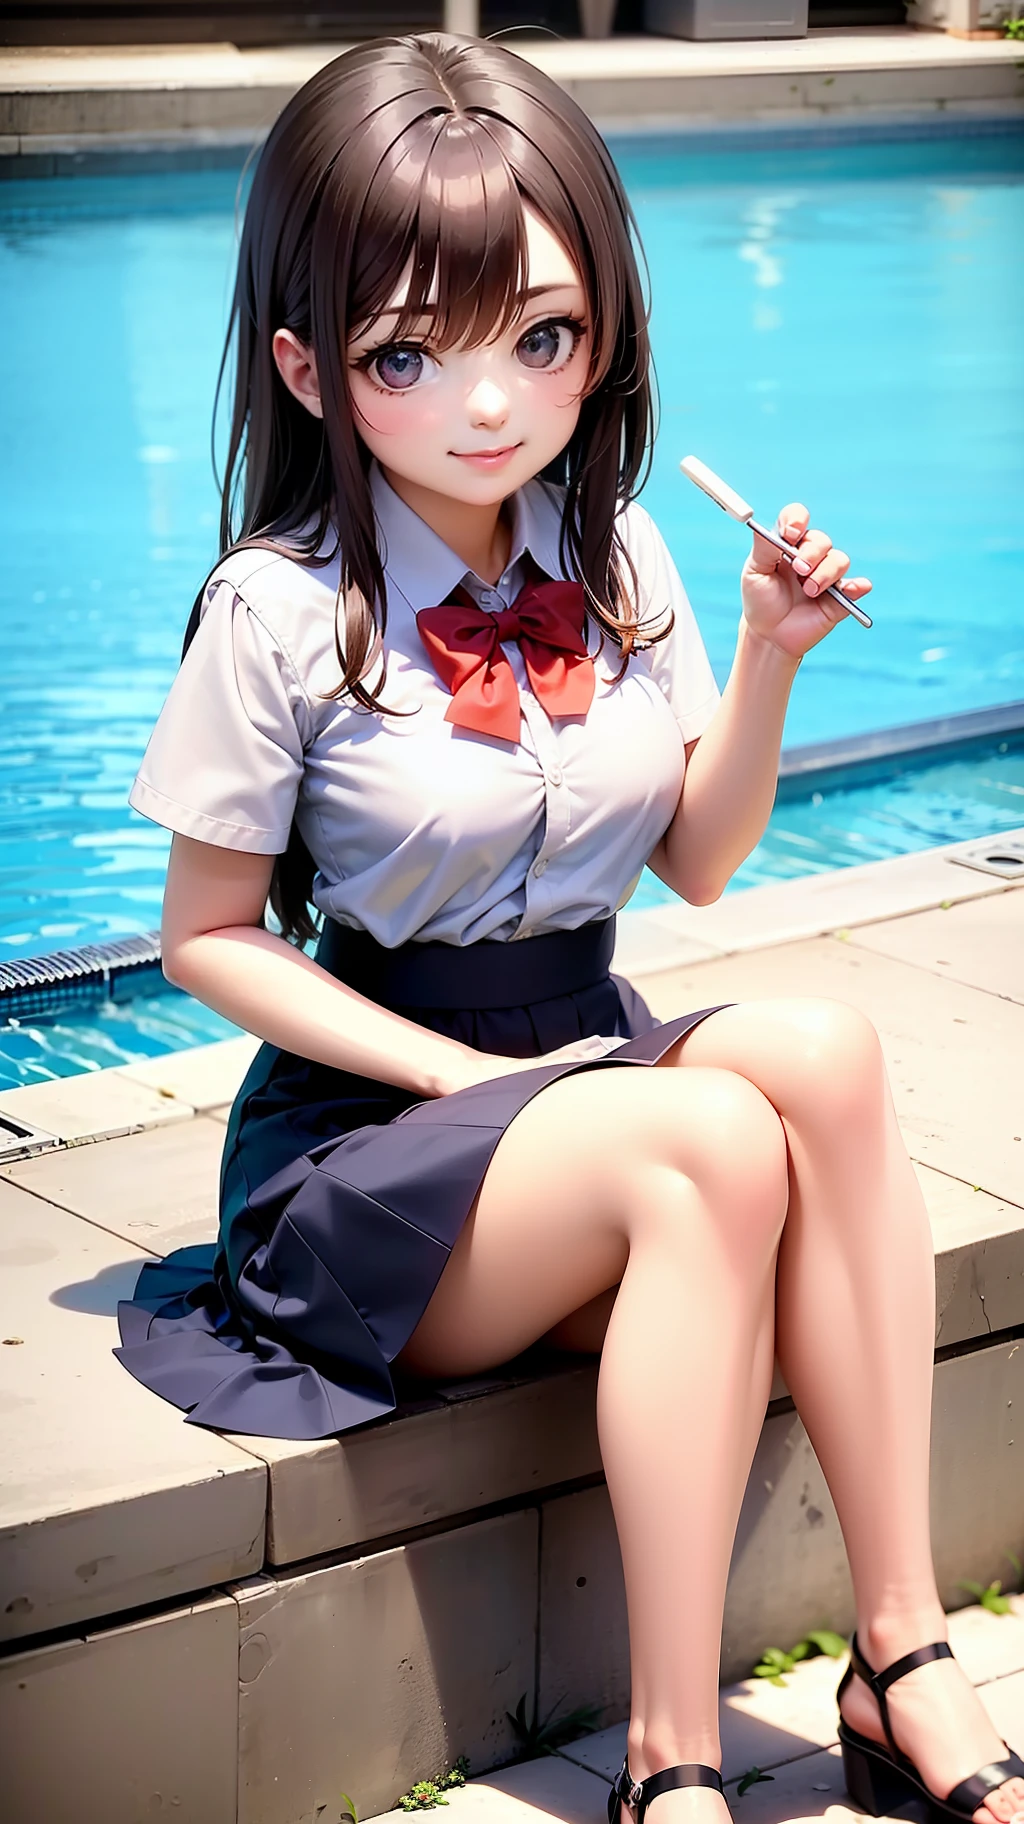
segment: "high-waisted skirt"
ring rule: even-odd
[[[611,921],[508,943],[484,941],[463,949],[439,943],[412,943],[387,951],[367,935],[328,923],[316,955],[321,964],[360,993],[420,1024],[486,1053],[528,1059],[592,1035],[625,1041],[605,1058],[540,1065],[434,1099],[262,1046],[240,1089],[228,1125],[222,1169],[219,1243],[182,1249],[142,1269],[133,1299],[119,1305],[120,1361],[137,1379],[185,1412],[190,1423],[246,1434],[307,1440],[336,1434],[392,1412],[397,1402],[390,1368],[423,1315],[504,1131],[524,1106],[555,1079],[580,1070],[655,1063],[713,1008],[689,1013],[660,1026],[628,982],[609,974],[615,923]]]

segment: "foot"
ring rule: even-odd
[[[920,1667],[893,1684],[887,1693],[891,1726],[896,1746],[912,1761],[925,1785],[940,1798],[984,1766],[1005,1759],[1006,1747],[957,1661],[943,1658]],[[841,1713],[848,1726],[867,1738],[885,1744],[885,1734],[877,1701],[867,1685],[856,1676],[842,1697]],[[973,1815],[975,1824],[1013,1824],[1019,1813],[1019,1824],[1024,1824],[1024,1780],[1014,1777],[992,1792]],[[870,1666],[876,1662],[862,1642],[862,1651]],[[880,1670],[899,1654],[877,1663]]]

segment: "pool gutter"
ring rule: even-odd
[[[915,766],[949,755],[962,756],[1004,734],[1008,736],[1024,735],[1024,700],[975,711],[958,713],[782,750],[777,801],[788,801],[837,786],[859,786],[906,767],[893,768],[894,760]]]
[[[1019,45],[1000,40],[965,41],[934,30],[814,30],[805,39],[706,43],[625,34],[604,40],[524,41],[516,36],[515,50],[550,74],[606,131],[676,131],[740,122],[804,127],[825,121],[890,118],[895,123],[943,114],[982,119],[993,114],[1024,114],[1024,59]],[[12,176],[23,159],[73,162],[91,154],[176,150],[221,159],[229,148],[258,141],[301,83],[346,47],[340,44],[293,45],[263,50],[208,45],[12,49],[0,53],[0,160]]]

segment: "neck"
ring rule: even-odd
[[[459,501],[433,491],[383,468],[383,474],[391,488],[472,571],[487,583],[495,584],[507,566],[511,550],[511,515],[506,510],[507,502],[479,505]]]

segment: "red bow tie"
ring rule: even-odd
[[[589,657],[583,630],[586,597],[578,582],[548,581],[525,586],[511,607],[494,614],[481,610],[460,586],[446,604],[421,610],[416,617],[420,635],[439,676],[453,695],[445,717],[451,723],[513,742],[519,741],[521,709],[517,684],[501,643],[518,640],[531,687],[548,716],[586,716],[595,690],[594,661]]]

